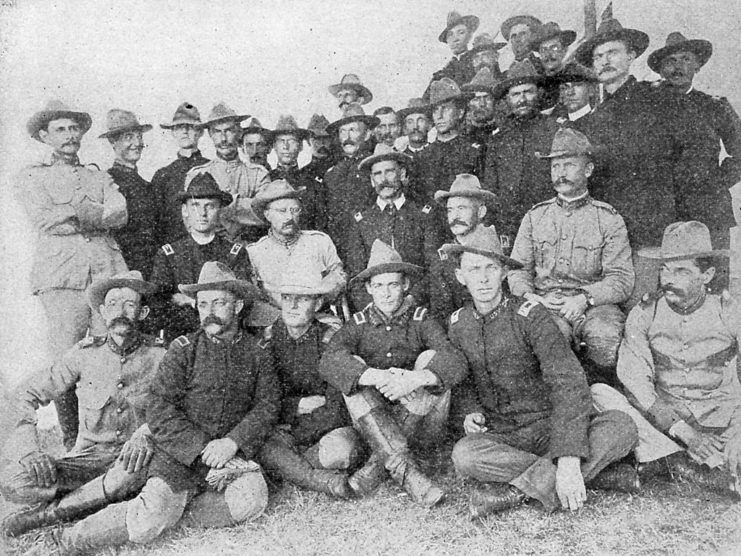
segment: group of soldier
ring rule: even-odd
[[[480,517],[536,499],[547,510],[582,508],[589,487],[638,493],[641,477],[664,474],[737,497],[741,444],[741,390],[738,353],[741,315],[730,296],[710,287],[728,268],[729,187],[741,178],[741,122],[728,103],[695,90],[691,80],[713,52],[709,42],[673,34],[648,59],[663,80],[641,83],[629,74],[632,62],[648,48],[648,35],[609,18],[566,59],[577,33],[526,15],[508,18],[501,30],[516,59],[505,72],[496,61],[502,44],[477,31],[478,17],[451,12],[440,38],[454,56],[409,107],[364,113],[373,93],[352,73],[330,88],[343,113],[334,123],[316,114],[304,129],[286,114],[271,129],[219,102],[204,120],[195,106],[183,102],[166,124],[178,146],[178,158],[147,182],[136,171],[150,126],[125,109],[109,111],[104,134],[116,156],[108,173],[79,163],[80,138],[91,128],[91,116],[54,101],[28,121],[29,135],[51,147],[51,161],[23,170],[16,192],[38,234],[31,283],[48,319],[48,348],[57,361],[25,380],[13,397],[17,418],[0,478],[4,498],[29,505],[5,518],[1,530],[12,537],[42,526],[84,519],[46,535],[60,553],[84,553],[127,542],[147,543],[177,523],[221,527],[256,518],[269,503],[266,476],[344,499],[369,495],[389,476],[421,506],[434,507],[446,494],[418,462],[454,437],[452,460],[457,473],[471,482],[470,515]],[[36,435],[36,409],[54,400],[68,453],[55,458],[42,449]],[[207,130],[217,157],[207,161],[197,148]],[[312,148],[311,163],[298,168],[304,141]],[[266,158],[271,148],[278,162],[272,169]]]

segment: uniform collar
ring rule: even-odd
[[[373,304],[369,305],[369,308],[367,312],[369,321],[372,325],[377,326],[386,325],[394,323],[402,323],[408,320],[410,310],[413,306],[413,301],[411,296],[406,296],[399,309],[389,318]]]
[[[405,202],[405,197],[402,192],[401,195],[393,201],[393,205],[394,205],[397,211],[401,209]],[[380,197],[376,197],[376,203],[377,207],[383,212],[390,203],[381,199]]]
[[[490,322],[498,317],[509,304],[512,299],[505,294],[502,294],[502,299],[498,306],[493,310],[489,313],[485,315],[481,314],[476,308],[472,301],[470,304],[470,307],[473,315],[476,320],[481,320],[485,322]]]
[[[276,236],[271,228],[268,232],[268,237],[273,241],[283,247],[287,249],[297,244],[301,237],[303,231],[300,231],[295,237],[290,239],[286,241],[281,239]]]
[[[241,341],[243,337],[243,332],[240,328],[234,337],[231,341],[222,339],[215,336],[211,336],[207,333],[205,333],[206,338],[214,345],[234,345]]]
[[[674,312],[681,315],[687,315],[691,314],[695,312],[703,306],[707,298],[707,291],[703,288],[703,293],[694,304],[686,308],[681,308],[676,306],[672,304],[667,301],[668,307]],[[663,298],[666,300],[666,297]]]
[[[192,151],[190,155],[186,156],[182,154],[179,151],[177,154],[177,158],[187,160],[187,159],[200,158],[201,154],[200,150],[196,149],[196,150]]]
[[[415,148],[410,145],[407,145],[406,151],[407,150],[412,153],[418,153],[422,151],[427,147],[429,143],[427,143],[418,148]]]
[[[48,165],[59,165],[80,166],[79,156],[75,155],[72,159],[67,159],[58,155],[56,152],[52,151],[49,157],[48,161]]]
[[[572,210],[583,207],[591,201],[591,198],[588,191],[579,197],[574,199],[565,199],[560,196],[556,196],[556,202],[560,207],[568,210]]]
[[[293,338],[288,332],[287,327],[280,317],[276,323],[276,338],[278,345],[282,342],[289,342],[295,345],[299,345],[311,340],[311,339],[315,338],[315,332],[320,324],[316,319],[312,321],[307,330],[302,335],[297,338]]]
[[[118,161],[114,161],[112,166],[120,171],[127,173],[137,174],[137,168],[135,167],[128,166],[123,164]]]
[[[575,121],[588,114],[591,113],[592,109],[591,105],[588,103],[577,111],[568,113],[568,119],[571,121]]]
[[[137,331],[132,337],[121,346],[117,344],[109,336],[106,338],[106,342],[110,349],[116,354],[120,356],[127,356],[137,350],[144,342],[144,336]]]

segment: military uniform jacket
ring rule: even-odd
[[[36,293],[55,288],[83,290],[95,279],[109,277],[127,269],[119,247],[109,231],[126,225],[128,217],[126,201],[109,175],[95,168],[65,163],[61,160],[54,160],[49,164],[28,167],[21,172],[15,188],[15,195],[24,208],[38,234],[30,279],[32,291]]]
[[[424,350],[436,350],[436,355],[426,367],[440,379],[440,385],[436,390],[443,391],[451,388],[460,382],[466,373],[465,362],[461,353],[454,349],[440,325],[428,316],[427,310],[405,301],[393,318],[388,319],[372,304],[354,315],[334,336],[321,360],[319,374],[332,385],[346,395],[357,394],[359,377],[370,367],[384,369],[395,367],[412,370],[416,359]],[[359,356],[364,362],[360,361],[353,356]]]
[[[438,190],[448,190],[458,174],[465,173],[470,173],[483,178],[483,145],[472,140],[467,136],[462,134],[449,141],[445,142],[437,140],[424,149],[416,159],[421,178],[425,203],[434,203],[434,193]]]
[[[450,315],[449,336],[453,345],[464,353],[472,376],[459,394],[464,415],[479,411],[486,417],[486,426],[494,432],[508,433],[543,419],[550,419],[551,427],[549,457],[572,456],[586,458],[589,454],[587,432],[592,405],[590,393],[584,372],[574,354],[547,310],[539,304],[514,297],[505,297],[500,305],[490,314],[483,316],[471,306],[464,307]]]
[[[472,64],[472,55],[469,49],[467,51],[458,56],[453,56],[443,68],[433,73],[430,83],[424,93],[422,98],[426,101],[429,101],[431,83],[446,77],[451,79],[461,86],[471,81],[475,76],[475,71]]]
[[[703,303],[695,310],[686,314],[677,313],[663,298],[650,297],[632,309],[627,318],[624,337],[619,352],[617,374],[634,402],[660,430],[666,431],[676,422],[688,419],[706,427],[726,428],[732,426],[741,431],[741,388],[738,381],[738,357],[741,332],[741,311],[737,305],[716,295],[707,294]]]
[[[36,411],[40,406],[49,404],[75,385],[79,406],[79,430],[75,452],[97,444],[122,446],[137,428],[144,423],[148,387],[166,351],[151,337],[140,335],[131,344],[122,348],[106,337],[86,338],[71,348],[59,361],[31,376],[16,392],[15,399],[18,418],[14,434],[23,455],[38,449],[36,439]]]
[[[627,232],[623,219],[610,205],[587,196],[569,203],[557,197],[534,206],[523,220],[510,256],[524,265],[522,269],[513,270],[508,273],[509,290],[517,297],[532,292],[542,295],[553,290],[584,290],[593,298],[596,305],[617,304],[626,300],[632,291],[635,277]]]
[[[302,210],[299,219],[303,229],[325,231],[327,226],[327,196],[323,178],[315,177],[310,170],[299,169],[297,165],[293,167],[287,168],[279,165],[268,173],[270,181],[284,179],[296,189],[304,188],[301,198]]]
[[[412,293],[419,304],[426,305],[429,298],[428,270],[437,257],[437,248],[443,243],[443,234],[437,209],[431,205],[420,206],[405,198],[400,208],[391,210],[388,206],[382,210],[377,202],[355,213],[352,225],[348,231],[347,271],[353,277],[366,268],[373,243],[377,238],[391,246],[399,253],[405,262],[417,265],[424,269],[424,277],[413,281]],[[363,283],[355,285],[351,293],[353,302],[356,308],[362,308],[371,301]]]
[[[160,203],[160,198],[147,181],[140,176],[135,168],[130,168],[115,162],[108,172],[118,186],[120,191],[126,199],[129,216],[127,225],[112,232],[118,243],[125,261],[129,269],[139,270],[147,280],[150,276],[154,254],[161,242],[157,234],[157,227],[164,208]]]
[[[510,115],[502,124],[499,131],[493,135],[488,144],[482,186],[497,195],[499,201],[497,206],[496,225],[499,233],[506,237],[503,242],[505,248],[512,245],[522,218],[532,206],[551,197],[553,193],[551,182],[549,161],[540,160],[534,156],[536,152],[548,153],[558,126],[554,121],[538,113],[532,117],[524,119],[516,118]]]
[[[147,412],[147,420],[158,449],[170,457],[168,462],[161,464],[153,462],[149,473],[162,478],[176,490],[189,486],[195,477],[204,478],[209,468],[198,459],[202,451],[211,440],[228,437],[236,443],[242,456],[250,460],[261,446],[266,436],[279,419],[281,391],[270,352],[258,345],[258,341],[247,332],[240,332],[231,343],[209,338],[203,330],[173,340],[150,387],[151,400]]]
[[[305,445],[314,443],[331,430],[352,424],[341,393],[322,378],[318,371],[320,359],[333,335],[339,328],[339,323],[325,323],[315,320],[307,331],[296,340],[290,336],[282,319],[278,319],[274,325],[266,329],[266,341],[273,356],[277,373],[283,390],[282,412],[280,422],[291,426],[291,433],[297,443]],[[324,405],[307,414],[298,414],[298,406],[302,398],[315,395],[324,396],[326,401]]]
[[[323,183],[326,172],[330,168],[335,165],[335,159],[329,154],[326,158],[318,158],[313,156],[310,162],[301,168],[302,171],[312,179],[319,178],[321,183]]]

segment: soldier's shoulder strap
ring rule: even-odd
[[[524,300],[524,304],[523,302],[518,309],[517,314],[524,317],[529,317],[530,313],[535,307],[539,305],[539,302],[535,300]]]
[[[361,325],[366,323],[367,322],[367,318],[364,312],[360,311],[353,314],[353,319],[356,325]]]
[[[271,341],[273,337],[273,325],[271,324],[264,328],[262,336],[258,342],[258,346],[263,350],[267,349],[270,345]]]
[[[591,199],[591,201],[592,205],[606,210],[612,214],[616,215],[618,212],[613,206],[606,202],[594,199]]]
[[[464,308],[459,308],[451,314],[450,319],[450,324],[453,325],[458,323],[462,312]]]
[[[414,312],[413,316],[413,320],[416,321],[420,321],[420,322],[424,320],[427,314],[427,309],[423,307],[417,307]]]
[[[74,345],[79,349],[83,349],[95,346],[103,345],[106,341],[106,336],[87,336]]]
[[[553,196],[553,198],[548,199],[535,204],[531,207],[530,211],[532,211],[537,208],[547,206],[556,202],[557,198]]]
[[[231,248],[229,254],[233,257],[237,257],[240,253],[242,249],[244,246],[244,244],[240,242],[236,243],[234,243]]]
[[[353,216],[355,221],[358,222],[362,221],[364,217],[361,211],[356,211]]]
[[[171,256],[175,253],[173,248],[171,244],[167,243],[169,244],[164,244],[161,248],[165,255],[167,256]]]
[[[184,335],[178,337],[173,340],[172,344],[181,348],[185,348],[191,344],[190,340]]]

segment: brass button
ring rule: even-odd
[[[388,352],[386,355],[387,358],[390,358],[392,356],[391,352]]]
[[[122,389],[124,387],[124,383],[123,382],[119,382],[117,385],[118,390],[119,389]]]

